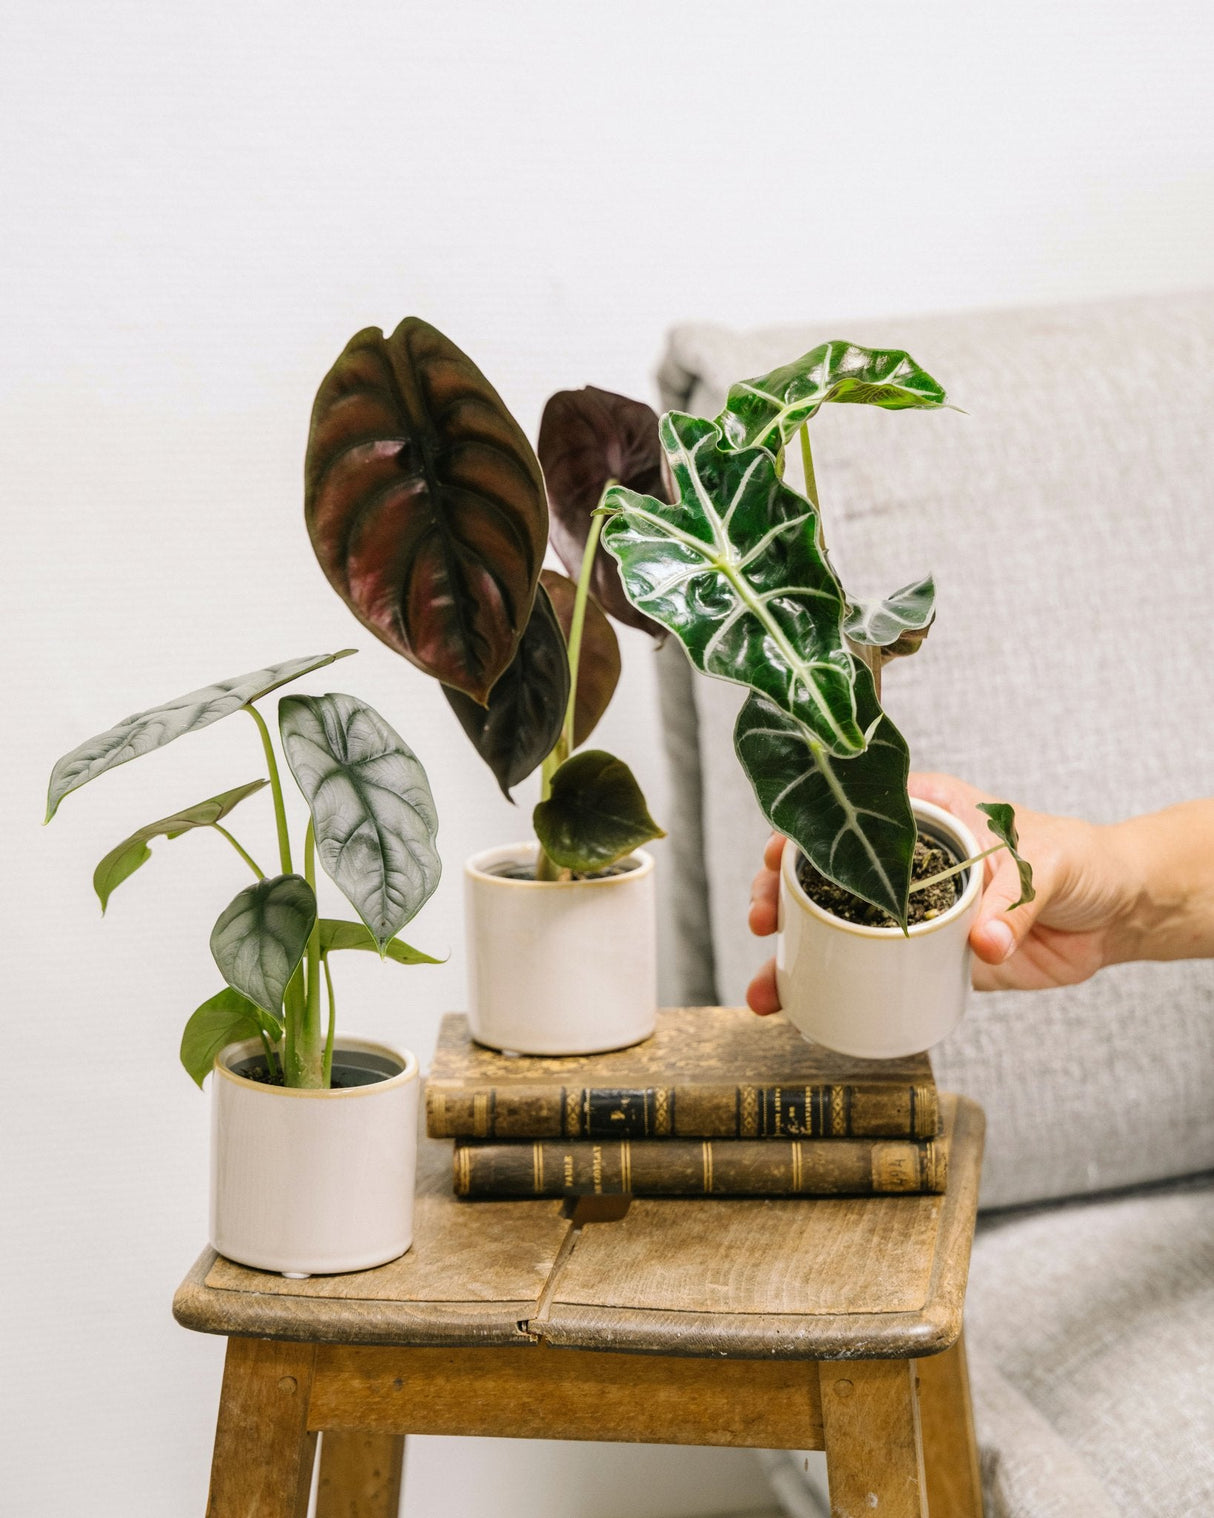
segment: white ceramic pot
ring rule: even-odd
[[[211,1244],[223,1256],[253,1268],[296,1275],[357,1271],[380,1265],[403,1254],[412,1243],[419,1079],[416,1057],[377,1043],[342,1037],[335,1042],[334,1065],[355,1066],[380,1078],[347,1089],[307,1090],[269,1086],[239,1075],[240,1062],[262,1055],[257,1039],[230,1045],[216,1057],[212,1088]]]
[[[493,1048],[522,1054],[554,1056],[602,1052],[632,1045],[653,1033],[657,1006],[654,862],[650,854],[638,850],[625,861],[633,866],[621,874],[567,883],[509,879],[492,872],[503,865],[518,864],[534,869],[536,843],[494,847],[471,858],[464,869],[469,983],[469,1028],[474,1039]]]
[[[905,936],[900,929],[857,925],[830,914],[810,899],[796,878],[797,847],[789,841],[781,857],[776,975],[781,1004],[786,1014],[806,1038],[847,1055],[864,1058],[895,1058],[926,1050],[944,1038],[962,1018],[969,989],[971,954],[967,939],[978,908],[983,876],[981,865],[970,869],[963,893],[952,907],[936,919],[911,926]],[[980,851],[968,829],[940,807],[915,799],[912,804],[921,835],[943,841],[964,860]]]

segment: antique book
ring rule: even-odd
[[[825,1196],[944,1192],[947,1179],[947,1137],[934,1139],[708,1140],[669,1139],[488,1142],[458,1139],[454,1146],[454,1190],[460,1197],[570,1197],[591,1194],[629,1194],[641,1196]]]
[[[430,1136],[490,1139],[689,1138],[931,1138],[940,1128],[936,1089],[927,1054],[886,1061],[855,1060],[809,1043],[780,1015],[760,1019],[745,1008],[662,1008],[653,1037],[628,1049],[603,1054],[563,1058],[509,1057],[471,1042],[463,1014],[445,1015],[426,1086],[427,1130]]]

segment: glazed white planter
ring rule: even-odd
[[[419,1078],[415,1056],[351,1037],[336,1040],[333,1064],[348,1062],[396,1073],[367,1085],[322,1091],[275,1087],[244,1078],[233,1067],[263,1052],[257,1039],[227,1046],[215,1059],[212,1090],[211,1243],[222,1256],[254,1268],[294,1275],[346,1272],[372,1268],[402,1255],[412,1243]]]
[[[878,928],[851,923],[829,913],[810,899],[796,878],[797,847],[789,841],[781,857],[776,975],[781,1004],[786,1014],[806,1038],[847,1055],[864,1058],[895,1058],[926,1050],[944,1038],[962,1018],[969,990],[971,955],[967,938],[979,906],[983,873],[981,864],[970,869],[965,889],[955,904],[938,918],[911,926],[906,936],[897,928]],[[914,799],[912,804],[921,834],[944,840],[964,859],[980,851],[968,829],[940,807]]]
[[[615,876],[571,882],[516,881],[491,872],[508,863],[534,868],[536,843],[491,848],[471,858],[464,869],[469,986],[469,1026],[473,1039],[496,1049],[523,1054],[553,1056],[604,1052],[634,1044],[653,1033],[657,1005],[654,861],[644,850],[629,856],[635,867]]]

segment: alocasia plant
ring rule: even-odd
[[[282,696],[277,721],[284,754],[311,812],[303,843],[303,874],[295,873],[277,760],[268,728],[254,702],[285,684],[352,653],[353,649],[296,660],[216,683],[134,715],[78,746],[55,764],[48,789],[47,822],[68,793],[120,765],[241,710],[248,713],[258,728],[268,774],[136,830],[107,854],[94,872],[94,885],[104,912],[114,890],[150,858],[149,841],[210,826],[226,839],[256,878],[220,912],[209,945],[226,987],[195,1010],[185,1026],[180,1058],[200,1086],[220,1049],[238,1039],[261,1038],[268,1071],[289,1086],[319,1088],[330,1085],[336,1010],[328,957],[338,949],[372,950],[405,965],[438,962],[395,937],[434,892],[442,869],[435,846],[438,821],[425,774],[417,757],[376,711],[350,695]],[[270,785],[279,849],[279,873],[269,878],[222,822],[238,804]],[[321,918],[316,900],[316,856],[355,909],[360,922]],[[321,978],[327,992],[327,1027],[321,1016]]]
[[[796,842],[819,873],[907,925],[916,827],[907,791],[909,757],[905,741],[880,706],[880,671],[887,659],[915,652],[934,616],[934,586],[930,576],[874,603],[849,598],[829,562],[807,425],[825,402],[877,405],[887,410],[946,406],[945,390],[905,353],[831,341],[773,372],[731,386],[724,409],[713,421],[670,411],[662,418],[658,435],[676,488],[672,501],[619,484],[605,492],[603,544],[618,562],[624,591],[634,607],[677,635],[696,668],[749,689],[735,726],[735,749],[767,819]],[[799,435],[804,469],[804,493],[784,481],[784,449]],[[1012,809],[1001,803],[990,819],[999,847],[1017,851]],[[1019,855],[1023,901],[1032,898],[1031,873]]]
[[[662,632],[625,599],[612,560],[597,546],[602,523],[595,514],[609,483],[660,493],[663,466],[654,413],[640,403],[594,389],[559,392],[544,411],[537,456],[496,391],[472,361],[444,335],[418,318],[406,318],[389,337],[373,327],[354,336],[319,387],[307,447],[305,515],[314,551],[327,578],[363,625],[439,682],[465,731],[506,795],[539,767],[543,792],[532,817],[539,842],[537,873],[544,880],[601,870],[661,834],[628,767],[602,750],[579,751],[609,703],[621,667],[617,640],[604,610],[634,626]],[[573,579],[540,568],[551,529],[553,546]]]

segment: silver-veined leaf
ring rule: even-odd
[[[635,606],[677,634],[698,669],[757,690],[815,734],[832,753],[854,754],[865,748],[864,729],[857,724],[851,659],[841,632],[845,603],[838,583],[816,541],[817,514],[810,503],[780,479],[772,455],[761,448],[724,451],[717,424],[672,411],[663,417],[660,430],[679,498],[671,504],[615,486],[605,501],[614,512],[603,529],[603,543],[619,562],[624,589]]]
[[[281,1023],[234,988],[227,987],[196,1009],[187,1022],[180,1047],[180,1060],[187,1072],[201,1089],[206,1076],[213,1067],[215,1058],[226,1045],[263,1034],[274,1044],[282,1035]]]
[[[752,693],[740,711],[735,728],[735,748],[765,816],[775,829],[793,839],[820,873],[906,924],[916,827],[907,792],[909,756],[905,740],[877,704],[871,673],[856,659],[856,688],[859,717],[873,731],[865,753],[845,760],[830,754],[815,736],[759,694]]]
[[[877,405],[885,409],[937,408],[948,404],[944,389],[903,350],[869,349],[843,341],[833,341],[817,346],[793,362],[758,377],[736,383],[729,389],[725,407],[716,419],[726,437],[726,447],[740,449],[761,446],[775,454],[793,438],[799,428],[827,402]]]
[[[141,827],[113,849],[100,861],[94,872],[93,884],[104,914],[111,893],[151,857],[149,842],[160,835],[172,840],[191,830],[214,826],[245,798],[266,786],[269,781],[259,779],[205,800],[170,816]]]
[[[364,924],[349,921],[321,918],[318,925],[319,947],[322,956],[334,951],[357,950],[380,952],[380,946]],[[384,957],[401,964],[439,964],[443,961],[430,956],[397,938],[393,938],[387,945]]]
[[[1032,901],[1036,896],[1031,864],[1020,855],[1018,833],[1015,823],[1014,809],[1009,803],[983,803],[979,802],[976,808],[987,816],[989,829],[1010,852],[1017,866],[1021,890],[1020,896],[1009,910]]]
[[[901,588],[886,598],[855,602],[850,605],[844,623],[844,633],[853,644],[881,648],[883,660],[906,656],[915,652],[926,637],[935,616],[934,604],[935,588],[931,575]]]
[[[317,916],[315,892],[301,876],[288,874],[257,881],[239,893],[217,919],[210,938],[211,953],[226,982],[267,1012],[276,1013],[283,1004],[286,986],[300,961]]]
[[[163,746],[180,737],[209,726],[286,683],[355,652],[347,648],[336,653],[293,660],[215,683],[128,717],[110,729],[88,740],[58,760],[50,778],[46,822],[51,819],[64,796],[109,770]]]
[[[439,821],[424,769],[412,750],[374,709],[348,694],[331,693],[317,697],[284,697],[279,704],[279,725],[287,760],[311,811],[319,860],[370,930],[382,954],[392,937],[416,914],[438,885],[442,866],[434,843]]]
[[[564,762],[553,775],[550,796],[534,808],[533,821],[538,839],[551,860],[563,868],[587,873],[606,868],[650,840],[665,836],[649,814],[643,794],[627,764],[602,750],[583,750]]]

